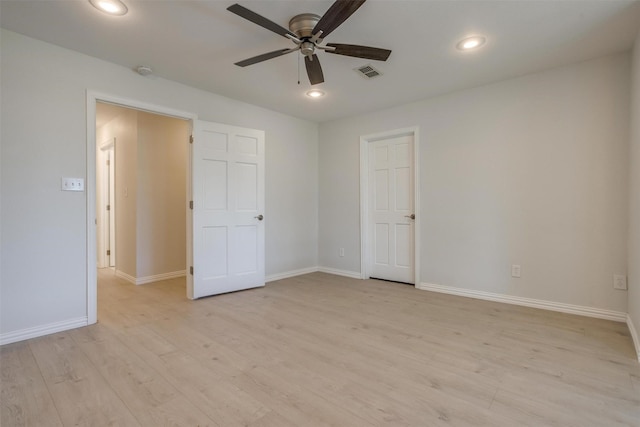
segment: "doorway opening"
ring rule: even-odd
[[[190,124],[185,120],[106,103],[98,102],[96,106],[96,139],[99,145],[96,151],[96,175],[98,266],[104,268],[113,267],[116,276],[137,285],[186,276],[186,221],[188,150]]]
[[[189,142],[195,115],[90,92],[87,95],[87,224],[88,228],[87,251],[87,315],[89,324],[97,322],[98,277],[127,282],[138,285],[169,279],[185,280],[190,252],[189,217],[187,213],[191,171]]]
[[[197,120],[197,115],[106,95],[87,92],[87,324],[97,322],[97,280],[98,275],[97,210],[97,143],[114,137],[115,169],[115,258],[114,276],[139,284],[185,276],[187,298],[194,299],[212,295],[263,286],[265,282],[265,227],[264,223],[265,189],[265,131]],[[186,146],[184,159],[176,164],[186,167],[179,171],[165,162],[181,155],[167,155],[161,150],[139,147],[139,138],[133,138],[135,143],[127,143],[126,127],[112,126],[125,133],[109,136],[96,126],[97,110],[104,108],[124,107],[125,113],[136,117],[136,125],[145,120],[154,122],[146,132],[139,125],[134,133],[146,135],[151,142],[173,132],[155,122],[170,118],[189,130],[184,136],[175,138],[178,144]],[[153,270],[158,259],[149,255],[175,246],[178,241],[186,254],[179,265],[158,272]],[[179,201],[158,207],[154,205],[157,200],[174,189],[182,189]],[[164,226],[161,221],[180,211],[185,215],[184,227]],[[167,230],[184,234],[180,237],[164,235]],[[156,170],[155,174],[140,174],[147,169]],[[125,216],[126,204],[135,206]],[[167,263],[169,257],[160,257],[161,263]],[[121,176],[120,170],[130,171]]]
[[[365,279],[372,278],[418,285],[419,279],[420,234],[419,195],[419,150],[418,127],[413,127],[360,137],[360,172],[361,250],[361,277]]]

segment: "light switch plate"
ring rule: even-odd
[[[61,180],[61,191],[77,191],[81,192],[84,191],[84,178],[77,178],[63,177]]]

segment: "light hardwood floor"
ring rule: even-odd
[[[640,426],[640,370],[626,324],[420,291],[410,286],[372,280],[362,281],[318,273],[273,282],[262,288],[193,301],[185,299],[184,280],[176,279],[136,287],[114,277],[110,270],[99,271],[99,324],[0,347],[2,426],[253,426],[581,426]]]

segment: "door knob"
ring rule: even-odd
[[[415,214],[410,214],[412,215],[405,215],[406,218],[411,218],[409,219],[415,220]]]
[[[259,220],[260,221],[262,221],[264,217],[263,216],[262,214],[258,214],[260,215],[253,217]]]

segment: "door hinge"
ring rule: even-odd
[[[193,209],[194,204],[193,201],[190,201],[189,203],[189,207],[192,211]]]
[[[110,256],[111,255],[111,251],[109,250],[107,250],[107,256]]]
[[[107,205],[106,208],[107,211],[110,211],[110,205]]]
[[[190,274],[192,275],[194,274],[194,270],[193,266],[190,266]]]
[[[110,166],[108,165],[110,165],[110,161],[108,158],[106,161],[106,165]]]
[[[194,138],[193,135],[190,135],[189,142],[190,143],[192,144],[194,142]]]

